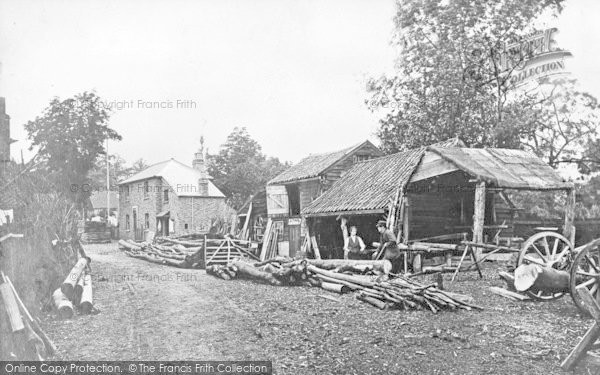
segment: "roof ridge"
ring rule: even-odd
[[[310,154],[277,175],[268,181],[267,184],[282,183],[296,180],[299,178],[287,179],[280,179],[280,177],[290,173],[290,171],[296,171],[296,168],[306,168],[306,163],[310,162],[314,163],[316,162],[323,163],[328,158],[335,156],[335,160],[330,160],[325,166],[319,166],[318,174],[315,167],[311,172],[313,172],[317,175],[327,170],[328,168],[342,160],[350,154],[364,145],[370,144],[379,149],[367,139],[362,142],[351,146],[334,151],[317,154]],[[324,160],[318,160],[320,158]],[[310,160],[315,158],[316,160]]]

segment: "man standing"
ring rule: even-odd
[[[357,226],[350,226],[350,236],[346,239],[344,247],[344,259],[363,259],[362,255],[366,247],[361,237],[357,236]]]
[[[107,220],[107,224],[110,230],[111,234],[111,239],[117,239],[117,233],[118,221],[114,213],[111,213],[108,218]]]
[[[392,264],[392,273],[398,273],[400,269],[401,252],[397,245],[397,241],[396,237],[391,230],[386,228],[386,221],[380,220],[377,224],[377,229],[380,234],[380,239],[378,249],[373,255],[373,259],[381,258],[380,255],[383,251],[383,255],[382,259],[390,260]]]

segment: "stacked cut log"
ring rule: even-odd
[[[89,264],[90,259],[86,257],[81,257],[71,270],[60,287],[54,291],[52,298],[56,309],[59,316],[64,319],[73,317],[76,307],[83,314],[90,314],[93,308],[92,293],[92,281]]]
[[[241,261],[235,261],[226,266],[211,266],[207,268],[207,273],[226,280],[241,278],[251,279],[274,285],[297,285],[316,286],[328,291],[341,294],[353,291],[357,293],[357,299],[381,309],[425,309],[436,313],[441,310],[470,310],[482,308],[471,303],[471,297],[437,289],[437,284],[422,285],[413,279],[401,277],[390,279],[388,274],[391,264],[388,260],[374,261],[332,260],[292,260],[287,258],[280,257],[252,264]]]
[[[85,221],[84,226],[83,233],[81,233],[81,240],[85,243],[110,243],[111,239],[111,234],[110,229],[105,222],[101,222]]]
[[[239,256],[258,259],[247,247],[250,243],[249,241],[235,240],[230,238],[218,239],[212,239],[207,237],[201,240],[195,239],[184,239],[164,237],[157,237],[152,243],[148,242],[140,242],[119,240],[119,248],[129,256],[155,263],[181,268],[195,268],[204,269],[206,264],[215,263],[226,263]]]
[[[201,268],[203,259],[203,248],[195,243],[191,246],[189,242],[176,240],[164,241],[163,244],[120,240],[118,244],[121,250],[131,257],[140,259],[159,264],[163,264],[181,268]],[[164,243],[170,243],[170,246]]]

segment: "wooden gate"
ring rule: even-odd
[[[245,257],[251,257],[252,259],[259,260],[257,256],[250,252],[250,241],[236,240],[228,238],[224,239],[208,239],[205,235],[204,244],[205,267],[215,264],[226,265],[236,258]]]

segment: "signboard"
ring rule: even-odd
[[[564,58],[572,56],[571,52],[557,48],[554,38],[558,31],[556,28],[551,28],[528,35],[519,42],[505,45],[504,50],[500,58],[500,64],[502,69],[510,74],[509,82],[511,86],[516,87],[527,83],[533,80],[557,74],[564,73],[565,67]]]
[[[289,219],[288,220],[288,225],[292,226],[293,225],[301,225],[302,218],[291,218]]]

